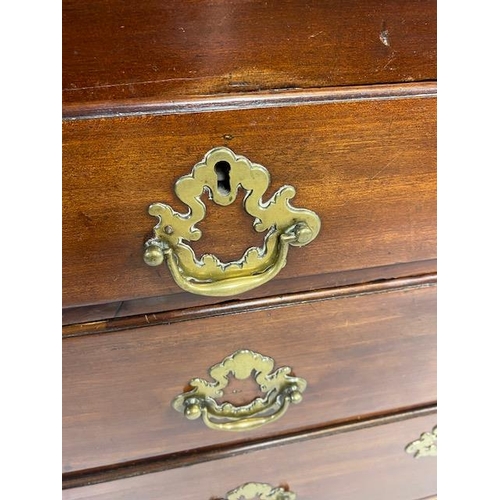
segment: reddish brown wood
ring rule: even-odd
[[[250,109],[292,106],[297,105],[327,104],[332,102],[351,101],[370,99],[389,99],[397,97],[436,96],[436,81],[430,81],[408,84],[384,84],[318,89],[308,89],[279,91],[267,91],[243,94],[234,94],[188,98],[172,100],[153,100],[149,99],[117,100],[110,102],[82,102],[65,104],[63,108],[63,119],[67,120],[100,118],[143,114],[154,115],[179,114]]]
[[[162,116],[147,116],[64,122],[63,195],[63,306],[68,307],[176,294],[180,292],[165,266],[151,269],[142,262],[142,246],[157,220],[146,213],[149,203],[160,201],[172,204],[177,210],[186,211],[173,194],[173,185],[179,177],[186,174],[214,146],[225,145],[268,168],[272,177],[271,193],[285,184],[293,184],[298,191],[293,204],[316,210],[322,221],[322,231],[313,243],[303,248],[291,248],[286,267],[275,280],[332,273],[436,258],[436,160],[435,99],[426,97],[344,101],[321,105]],[[242,209],[231,212],[232,218],[215,220],[211,204],[208,208],[208,220],[213,223],[209,238],[202,238],[196,248],[199,252],[210,251],[224,259],[238,259],[245,248],[256,242],[247,216]],[[262,296],[272,295],[272,284],[259,289]]]
[[[363,0],[354,2],[296,0],[248,1],[142,0],[138,2],[125,2],[118,0],[63,0],[63,103],[98,101],[111,103],[117,100],[149,100],[278,89],[324,87],[380,83],[434,80],[436,76],[436,2],[432,0]]]
[[[63,339],[63,471],[67,472],[150,457],[218,444],[258,439],[369,415],[432,403],[436,397],[435,322],[435,288],[429,287],[318,302],[313,302],[280,308],[98,335]],[[306,379],[309,384],[302,403],[291,407],[283,418],[277,422],[248,433],[227,433],[210,430],[200,421],[189,421],[170,407],[171,400],[182,391],[192,377],[208,377],[207,369],[239,349],[250,349],[275,358],[276,366],[291,366],[295,374]]]
[[[275,485],[287,486],[297,494],[298,499],[330,500],[335,497],[350,500],[412,500],[436,495],[436,459],[432,457],[416,459],[404,452],[405,446],[436,425],[436,415],[434,414],[317,438],[293,443],[282,446],[270,447],[247,453],[156,473],[78,488],[63,490],[63,500],[97,499],[102,500],[137,500],[168,500],[172,499],[189,500],[224,498],[228,491],[247,482],[264,482]]]
[[[328,288],[339,287],[339,293],[353,285],[365,281],[361,286],[392,287],[395,281],[409,279],[408,284],[414,280],[426,280],[428,276],[436,273],[437,264],[435,259],[427,261],[422,261],[321,275],[284,280],[273,281],[266,286],[266,292],[270,297],[262,297],[262,289],[258,288],[244,294],[244,298],[235,297],[221,303],[220,298],[203,296],[185,293],[90,306],[63,309],[63,335],[70,335],[114,329],[117,324],[121,328],[143,322],[147,323],[165,318],[170,321],[179,314],[191,317],[191,313],[197,314],[201,311],[214,311],[215,314],[228,308],[238,309],[251,302],[263,302],[267,304],[289,301],[292,294],[315,291],[319,294],[329,294]],[[391,279],[398,276],[402,277],[398,280]]]
[[[436,405],[429,406],[383,415],[379,415],[375,418],[369,417],[360,417],[350,422],[340,422],[333,425],[311,429],[305,431],[285,433],[270,440],[260,439],[238,443],[200,448],[187,453],[180,453],[158,456],[131,462],[85,470],[65,473],[63,475],[63,489],[74,488],[97,483],[117,480],[139,475],[179,468],[214,460],[218,460],[268,448],[282,446],[359,430],[380,425],[384,425],[423,416],[436,414]]]
[[[65,499],[127,500],[214,499],[247,480],[289,485],[301,499],[412,500],[436,495],[435,459],[416,460],[404,453],[404,446],[437,423],[433,413],[436,396],[435,282],[436,262],[436,4],[434,0],[272,0],[268,1],[212,0],[63,0],[63,321],[70,325],[63,329],[63,481]],[[224,299],[195,296],[180,291],[165,267],[152,269],[142,263],[142,246],[156,220],[146,214],[149,203],[161,201],[185,211],[173,194],[173,184],[213,147],[223,145],[269,168],[273,181],[267,195],[286,183],[298,188],[294,204],[315,210],[322,218],[322,232],[311,246],[290,251],[287,267],[272,282],[241,296]],[[241,347],[275,357],[277,366],[289,365],[309,382],[302,404],[292,406],[281,421],[250,433],[232,434],[208,430],[200,421],[190,422],[171,408],[170,402],[194,376],[206,378],[208,368]],[[201,241],[192,245],[198,253],[212,252],[227,260],[238,259],[246,248],[261,241],[239,203],[222,210],[209,203]],[[230,399],[251,399],[257,392],[254,384],[231,384]]]
[[[331,289],[308,292],[291,293],[273,297],[259,298],[243,301],[229,301],[221,304],[209,305],[172,310],[164,312],[120,317],[115,319],[70,325],[63,327],[63,337],[102,333],[133,328],[146,327],[153,325],[166,324],[215,316],[219,316],[244,312],[281,307],[286,307],[296,303],[346,298],[373,293],[377,293],[412,287],[433,286],[436,282],[436,274],[415,277],[348,286]]]

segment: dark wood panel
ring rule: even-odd
[[[67,307],[178,294],[179,290],[164,267],[151,269],[142,262],[142,245],[157,220],[146,213],[151,202],[163,201],[184,212],[172,191],[175,180],[188,173],[210,148],[224,145],[267,167],[272,178],[269,194],[285,184],[295,185],[297,192],[293,204],[315,210],[322,219],[322,229],[316,240],[306,247],[289,251],[287,266],[275,280],[332,273],[432,259],[436,258],[436,160],[435,99],[427,97],[345,101],[320,105],[164,116],[144,116],[63,122],[63,306]],[[248,246],[261,244],[260,236],[251,229],[251,219],[236,202],[224,211],[210,203],[206,220],[199,226],[205,234],[195,247],[198,254],[209,251],[226,260],[237,260]],[[258,289],[262,296],[273,295],[272,283]]]
[[[268,91],[240,94],[226,94],[215,96],[204,96],[170,100],[160,99],[156,100],[146,99],[122,100],[98,102],[72,103],[65,104],[63,108],[63,120],[75,120],[136,115],[164,115],[208,112],[294,106],[306,104],[325,104],[333,102],[373,99],[389,99],[397,97],[404,98],[420,96],[436,96],[436,81],[415,83],[385,84],[342,87],[319,89],[300,89],[281,91]]]
[[[259,450],[317,439],[376,426],[389,424],[413,418],[436,414],[436,404],[432,405],[395,413],[390,413],[373,417],[359,417],[355,421],[343,422],[304,431],[285,433],[271,439],[259,439],[241,443],[232,443],[196,449],[189,453],[182,453],[167,455],[162,455],[120,464],[113,464],[95,469],[63,473],[63,489],[67,489],[122,479],[134,476],[179,468],[214,460],[219,460]]]
[[[345,500],[412,500],[436,495],[436,458],[430,457],[416,459],[404,452],[405,446],[419,437],[422,432],[430,431],[436,424],[436,414],[358,430],[286,445],[266,448],[249,453],[181,468],[83,487],[63,490],[63,499],[68,500],[96,499],[101,500],[170,500],[192,500],[224,498],[228,491],[247,482],[264,482],[275,485],[287,486],[297,494],[298,499],[330,500],[334,498]]]
[[[63,337],[68,337],[109,332],[134,328],[147,327],[154,325],[166,324],[223,315],[288,306],[306,301],[311,302],[334,299],[340,299],[374,293],[381,293],[394,290],[413,287],[432,286],[436,283],[436,274],[428,274],[420,276],[368,283],[315,291],[303,291],[296,293],[289,293],[272,297],[258,298],[243,301],[239,300],[228,301],[221,304],[210,304],[191,307],[185,304],[177,309],[156,313],[125,315],[108,320],[74,324],[63,326]]]
[[[249,92],[271,89],[309,88],[378,83],[432,80],[436,78],[436,0],[366,0],[351,2],[336,0],[311,1],[305,0],[246,1],[234,0],[207,1],[165,0],[143,0],[139,2],[126,2],[119,0],[63,0],[63,103],[145,99],[150,100],[223,93]]]
[[[201,314],[210,316],[209,310],[218,315],[229,309],[242,309],[246,304],[261,303],[270,304],[294,300],[302,292],[309,293],[330,294],[356,293],[356,290],[400,286],[396,283],[400,281],[407,283],[425,281],[437,272],[437,261],[433,260],[407,263],[336,273],[273,281],[266,287],[267,297],[261,298],[262,291],[259,287],[245,294],[244,299],[236,297],[221,303],[219,297],[209,297],[182,292],[178,294],[119,302],[62,309],[63,335],[74,335],[86,333],[107,331],[128,326],[160,322],[173,321],[175,317],[191,317]],[[336,288],[337,290],[330,292],[328,288]]]
[[[380,413],[432,403],[436,398],[435,287],[427,287],[304,304],[281,308],[110,333],[63,339],[63,473],[198,448],[219,443],[241,442]],[[282,420],[247,433],[227,433],[210,430],[200,421],[189,421],[170,407],[171,401],[193,377],[208,377],[207,369],[237,350],[246,348],[274,358],[277,366],[291,366],[296,375],[305,378],[308,383],[303,402],[290,408]]]

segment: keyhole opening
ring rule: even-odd
[[[230,172],[231,168],[230,164],[226,161],[219,161],[215,164],[214,168],[217,178],[217,190],[221,195],[226,196],[231,192],[230,177]]]

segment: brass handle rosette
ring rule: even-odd
[[[176,397],[172,403],[174,409],[184,414],[188,419],[193,420],[201,417],[204,423],[211,429],[230,431],[244,431],[254,429],[277,420],[283,416],[291,403],[299,403],[302,399],[302,394],[308,384],[304,379],[290,375],[291,367],[282,367],[273,372],[274,359],[249,350],[240,350],[225,358],[221,363],[210,368],[209,373],[215,382],[211,382],[198,378],[192,379],[189,383],[190,389]],[[228,386],[230,374],[240,381],[253,376],[260,389],[266,395],[256,398],[246,405],[236,406],[228,402],[218,403],[216,398],[222,398],[224,389]]]
[[[277,275],[285,265],[289,246],[305,246],[317,236],[321,225],[319,217],[313,211],[292,207],[289,202],[295,195],[295,187],[284,185],[265,203],[262,198],[270,183],[270,175],[263,166],[253,163],[243,156],[237,156],[229,148],[219,147],[209,151],[201,162],[194,166],[191,174],[181,177],[175,184],[175,192],[179,199],[190,208],[186,214],[179,213],[163,203],[153,203],[149,208],[149,214],[158,218],[158,222],[154,229],[154,237],[145,242],[144,260],[148,265],[156,266],[166,262],[175,281],[183,289],[191,293],[212,296],[228,296],[242,293],[265,283]],[[202,234],[196,226],[206,216],[206,207],[200,198],[207,188],[210,197],[217,205],[226,206],[234,202],[240,188],[246,190],[244,205],[246,212],[255,218],[253,226],[258,233],[267,231],[262,247],[249,247],[239,261],[224,263],[212,254],[205,254],[198,260],[194,252],[187,242],[199,240]]]

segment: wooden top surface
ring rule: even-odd
[[[63,0],[63,104],[144,100],[151,101],[183,97],[260,91],[274,89],[298,89],[367,84],[436,80],[436,2],[432,0],[364,0],[353,2],[338,0],[311,1],[307,0],[244,1],[240,0],[199,1],[195,0],[143,0],[136,2],[117,0]]]

